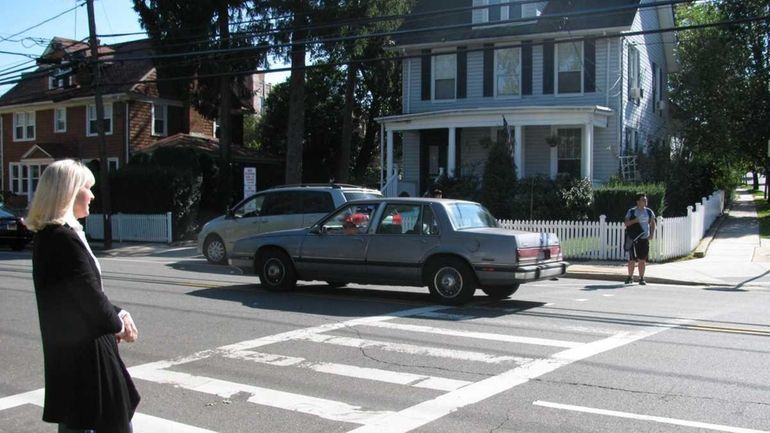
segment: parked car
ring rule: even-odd
[[[236,240],[252,235],[286,229],[308,227],[344,203],[352,200],[382,197],[380,191],[353,185],[341,184],[305,184],[279,186],[256,193],[237,204],[224,215],[215,218],[205,224],[198,235],[198,251],[202,253],[210,263],[226,264],[228,253]]]
[[[512,295],[522,283],[564,275],[569,264],[563,260],[559,240],[555,234],[514,231],[498,227],[496,219],[480,204],[467,201],[429,198],[381,198],[347,203],[309,228],[255,235],[235,242],[231,252],[230,264],[248,273],[257,274],[263,287],[271,290],[282,291],[294,288],[297,280],[324,280],[334,287],[350,283],[391,285],[428,286],[433,299],[442,304],[459,305],[470,300],[478,287],[492,298],[501,299]]]
[[[22,220],[24,219],[0,204],[0,243],[7,245],[15,251],[23,250],[26,245],[32,240],[33,234],[26,226]]]

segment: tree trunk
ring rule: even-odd
[[[353,125],[354,94],[357,74],[357,66],[353,64],[349,64],[347,69],[347,73],[345,93],[345,104],[343,114],[343,128],[341,142],[339,149],[335,178],[336,182],[348,182],[349,179]]]
[[[361,179],[365,176],[367,168],[370,165],[378,145],[378,140],[379,124],[373,119],[380,114],[381,106],[380,98],[375,98],[372,102],[367,114],[367,123],[366,132],[362,141],[360,150],[354,166],[354,175],[357,179]]]
[[[752,172],[753,183],[753,187],[752,190],[757,191],[759,190],[759,177],[758,173],[759,169],[755,168]]]
[[[288,121],[285,183],[290,184],[302,183],[303,148],[305,121],[305,60],[306,50],[305,45],[295,43],[304,41],[307,35],[307,31],[298,31],[293,33],[293,44],[291,48],[291,54],[292,68],[290,78],[289,114]],[[301,25],[301,20],[295,20],[296,24]]]

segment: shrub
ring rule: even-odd
[[[480,181],[474,174],[467,174],[450,178],[445,175],[440,176],[434,183],[430,190],[439,189],[443,192],[443,196],[447,198],[476,201],[479,193]]]
[[[482,188],[478,200],[498,218],[512,218],[512,200],[515,194],[517,181],[516,170],[509,148],[504,142],[499,140],[493,141],[486,139],[481,144],[490,148],[482,179]]]
[[[601,214],[606,215],[608,221],[623,221],[626,213],[630,207],[635,206],[635,197],[637,193],[642,192],[646,193],[648,198],[648,207],[654,211],[657,215],[663,215],[666,207],[666,189],[665,185],[661,183],[655,184],[632,184],[628,183],[624,184],[620,184],[609,185],[599,188],[594,191],[594,196],[593,217],[597,219]]]
[[[512,204],[512,219],[533,220],[585,220],[590,216],[593,193],[590,181],[586,179],[577,179],[570,176],[559,176],[555,181],[540,175],[519,180]]]

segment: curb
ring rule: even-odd
[[[626,275],[622,275],[605,273],[579,272],[569,272],[559,277],[561,278],[582,279],[586,279],[623,282],[626,278]],[[679,285],[696,286],[712,286],[716,284],[711,283],[699,282],[673,279],[650,276],[645,277],[645,279],[648,283],[659,284]]]
[[[718,233],[721,226],[728,217],[732,208],[732,204],[731,207],[723,212],[717,220],[707,232],[692,253],[695,258],[704,258],[710,245]]]

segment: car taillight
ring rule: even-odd
[[[549,245],[548,249],[550,253],[550,258],[560,258],[561,252],[560,245]]]
[[[521,248],[517,248],[517,260],[547,260],[559,258],[561,253],[560,245],[550,245],[544,248],[539,247]]]
[[[517,248],[517,258],[520,262],[520,260],[526,260],[537,259],[540,254],[541,250],[539,247],[534,247],[532,248]]]

